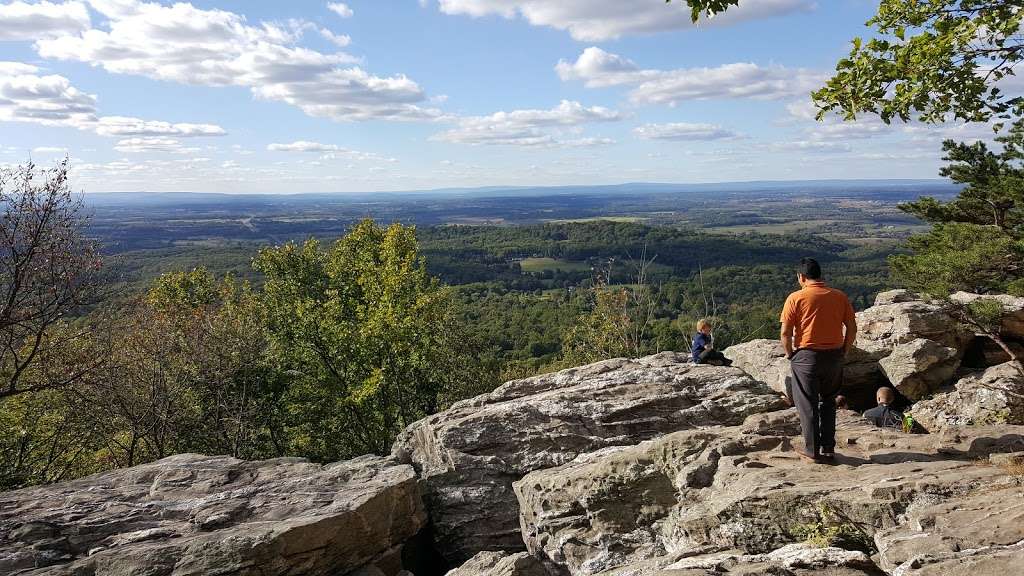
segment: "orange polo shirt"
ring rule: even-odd
[[[820,350],[828,350],[840,348],[844,345],[844,322],[855,322],[855,312],[846,294],[839,290],[827,286],[822,281],[810,281],[802,289],[792,293],[786,300],[781,316],[781,322],[794,328],[794,349],[806,348]]]

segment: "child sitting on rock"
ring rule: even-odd
[[[696,323],[697,332],[692,339],[691,359],[694,363],[701,364],[706,364],[718,366],[729,366],[733,363],[723,353],[714,349],[713,342],[712,326],[707,319],[701,319]]]
[[[882,387],[877,390],[876,395],[877,406],[865,412],[862,416],[877,426],[888,428],[898,428],[902,429],[904,418],[903,413],[892,408],[891,406],[895,401],[896,397],[894,391],[888,387]]]

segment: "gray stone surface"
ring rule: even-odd
[[[1024,375],[1017,363],[1004,363],[960,379],[954,386],[917,403],[911,408],[914,419],[931,432],[952,427],[986,424],[1024,424]]]
[[[461,562],[481,551],[518,551],[524,548],[518,520],[518,509],[511,483],[531,471],[563,465],[580,455],[609,447],[630,445],[673,431],[717,424],[737,424],[751,414],[777,409],[784,405],[778,395],[737,368],[690,364],[683,354],[665,353],[636,360],[617,359],[507,383],[489,394],[455,404],[452,408],[413,424],[401,434],[394,447],[394,456],[417,467],[439,550],[453,562]]]
[[[526,552],[511,553],[499,552],[480,552],[460,567],[448,572],[446,576],[549,576],[541,562]]]
[[[962,304],[968,304],[980,299],[998,302],[1002,306],[1004,313],[1001,329],[1002,335],[1006,337],[1024,339],[1024,297],[1020,297],[1002,294],[996,295],[981,295],[965,292],[957,292],[949,297],[953,301]]]
[[[533,472],[514,484],[520,502],[522,533],[530,551],[574,575],[586,575],[713,550],[735,550],[744,555],[766,554],[800,540],[807,527],[821,522],[861,527],[866,542],[880,531],[901,526],[905,508],[917,501],[951,502],[965,494],[1000,489],[1018,483],[1000,467],[977,465],[976,460],[992,453],[1018,451],[1024,444],[1024,427],[976,427],[949,434],[911,435],[874,428],[854,413],[844,412],[840,421],[838,462],[833,466],[813,465],[798,458],[792,448],[799,445],[797,420],[792,410],[752,416],[741,426],[682,431],[636,445],[584,455],[564,466]]]
[[[733,361],[733,366],[745,371],[757,380],[765,383],[779,394],[786,395],[786,379],[790,374],[790,362],[785,357],[785,352],[779,340],[765,339],[758,339],[729,347],[722,352]]]
[[[912,574],[969,574],[966,567],[976,570],[981,566],[987,566],[986,571],[971,573],[978,576],[985,574],[1010,575],[1024,567],[1024,488],[1008,483],[1001,486],[993,486],[944,501],[924,496],[910,504],[900,525],[874,534],[879,553],[878,557],[882,567],[891,573]],[[992,571],[997,565],[1011,571]]]
[[[182,454],[145,465],[104,473],[61,484],[0,493],[0,573],[39,576],[75,575],[190,576],[210,575],[267,576],[277,575],[338,576],[394,557],[404,542],[419,532],[427,522],[412,467],[385,458],[369,457],[323,466],[295,458],[248,462],[232,458]]]
[[[891,384],[900,392],[910,400],[917,400],[950,383],[959,367],[961,354],[959,350],[945,346],[935,341],[919,338],[896,346],[890,354],[879,361],[879,365]]]

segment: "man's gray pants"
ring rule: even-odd
[[[824,452],[833,452],[835,447],[836,411],[835,397],[839,394],[843,376],[843,349],[831,350],[799,349],[791,359],[793,381],[791,398],[799,413],[806,452],[812,455],[818,455]]]

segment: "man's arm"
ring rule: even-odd
[[[858,329],[855,318],[849,318],[844,323],[845,327],[844,354],[849,354],[850,351],[855,343]]]
[[[849,354],[850,351],[855,343],[858,329],[856,321],[856,317],[851,303],[847,300],[847,307],[844,320],[845,332],[844,345],[843,349],[845,354]]]
[[[781,327],[780,338],[787,358],[791,357],[793,353],[793,326],[787,323],[783,322]]]

